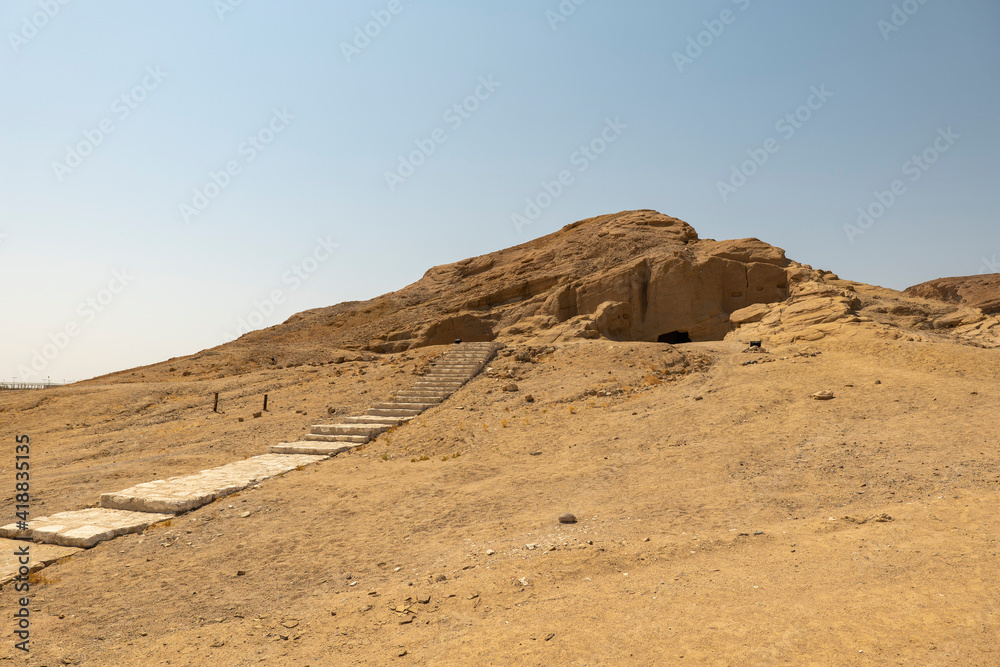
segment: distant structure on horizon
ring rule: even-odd
[[[13,381],[11,382],[0,382],[0,390],[37,390],[64,386],[63,384],[50,382],[38,383]]]

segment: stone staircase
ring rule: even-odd
[[[269,452],[285,454],[335,455],[368,442],[389,429],[403,424],[429,408],[438,405],[482,370],[498,349],[495,343],[458,343],[432,365],[430,372],[408,389],[399,391],[390,402],[377,403],[363,415],[344,418],[340,423],[314,425],[309,433],[301,441],[274,445],[269,448]]]
[[[390,402],[377,403],[363,415],[345,418],[341,423],[315,425],[302,441],[272,445],[269,453],[185,476],[143,483],[118,492],[101,494],[99,507],[61,513],[29,520],[26,527],[13,524],[0,527],[0,549],[13,554],[19,540],[29,539],[44,544],[73,548],[45,552],[32,557],[32,569],[37,569],[56,559],[121,535],[138,532],[150,525],[192,510],[270,478],[325,459],[368,442],[389,429],[403,424],[428,408],[438,405],[482,370],[500,346],[493,343],[457,343],[431,366],[431,371],[409,389],[398,392]],[[0,560],[0,586],[18,575],[19,564],[15,559]]]

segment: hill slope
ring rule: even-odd
[[[1000,577],[1000,401],[997,320],[973,309],[840,279],[786,259],[781,251],[757,241],[699,241],[683,222],[617,225],[656,213],[636,212],[569,227],[549,238],[487,256],[508,275],[527,257],[534,277],[557,265],[551,287],[503,293],[497,285],[518,285],[478,258],[432,270],[417,284],[369,302],[322,309],[197,355],[43,392],[0,392],[0,415],[10,432],[32,435],[32,517],[83,507],[108,492],[261,454],[268,444],[301,436],[311,424],[359,412],[412,383],[447,346],[433,344],[433,324],[467,313],[506,346],[488,368],[443,403],[362,448],[266,482],[142,532],[107,542],[46,568],[33,577],[31,604],[32,655],[24,657],[8,641],[0,645],[0,658],[31,665],[650,664],[995,665],[1000,651],[995,583]],[[603,262],[574,240],[581,229],[594,244],[615,232],[626,251]],[[659,337],[667,325],[708,340],[672,345],[625,337]],[[14,590],[0,593],[0,614],[10,620],[17,604]],[[0,477],[14,480],[14,456],[0,457]],[[675,283],[680,315],[663,314]],[[0,504],[7,517],[16,509],[12,492]],[[764,351],[747,351],[749,338],[763,339]],[[557,521],[565,511],[577,515],[575,525]],[[267,392],[270,410],[255,417]]]
[[[1000,274],[980,275],[937,279],[907,288],[904,292],[911,295],[931,299],[935,299],[943,301],[981,309],[984,313],[990,314],[1000,312]]]

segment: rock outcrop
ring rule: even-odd
[[[730,314],[754,305],[786,301],[792,281],[822,277],[821,273],[787,259],[783,250],[753,238],[730,241],[702,240],[688,223],[653,211],[641,210],[597,217],[571,224],[557,232],[511,248],[430,269],[421,280],[398,291],[364,303],[350,303],[301,313],[280,327],[246,336],[248,340],[278,335],[285,341],[319,326],[327,332],[334,346],[380,352],[396,352],[416,347],[450,342],[457,338],[469,341],[541,337],[551,341],[576,337],[675,342],[723,339],[735,327]]]
[[[923,283],[907,288],[904,292],[911,295],[928,299],[932,299],[979,309],[987,314],[1000,313],[1000,274],[993,274],[960,277],[942,278]]]
[[[786,258],[784,251],[754,238],[724,241],[703,239],[685,222],[647,209],[601,216],[573,223],[554,233],[511,248],[429,269],[418,282],[366,302],[348,302],[296,314],[280,325],[249,333],[234,342],[165,365],[183,364],[187,372],[220,377],[270,365],[289,367],[322,360],[366,358],[378,353],[392,353],[454,341],[542,344],[594,338],[671,343],[728,339],[744,341],[760,339],[777,344],[863,334],[920,341],[942,336],[976,346],[1000,347],[1000,320],[964,302],[990,307],[989,279],[973,290],[971,279],[952,289],[950,279],[912,288],[909,294],[846,280]],[[124,378],[142,378],[132,370],[119,374]]]

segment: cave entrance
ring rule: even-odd
[[[692,342],[688,332],[682,331],[674,331],[662,334],[658,337],[657,342],[661,343],[665,343],[673,345]]]

